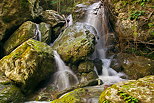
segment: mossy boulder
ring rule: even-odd
[[[99,103],[126,103],[124,102],[129,103],[153,103],[154,101],[153,95],[154,93],[154,88],[153,84],[154,86],[153,80],[154,82],[154,76],[149,76],[136,80],[122,81],[124,82],[117,83],[108,88],[104,91],[102,93],[99,99]]]
[[[65,62],[73,63],[78,61],[86,59],[88,55],[92,54],[94,50],[94,43],[95,39],[94,34],[94,30],[93,32],[94,28],[93,27],[82,23],[77,23],[71,26],[66,29],[65,30],[58,38],[58,40],[57,38],[55,42],[54,41],[53,49],[57,50],[57,51],[61,57]]]
[[[39,18],[43,21],[49,24],[53,27],[58,24],[61,23],[65,23],[65,18],[62,16],[57,12],[53,10],[45,10],[47,11],[43,11],[40,15]]]
[[[94,65],[92,61],[86,61],[81,63],[80,63],[78,67],[78,72],[83,73],[88,73],[94,70]]]
[[[52,103],[61,103],[59,102],[64,103],[83,103],[82,96],[80,95],[85,95],[86,94],[86,90],[81,88],[79,89],[75,89],[74,91],[70,92],[62,97],[63,98],[60,98],[51,102]]]
[[[137,79],[141,78],[145,76],[152,75],[154,74],[154,61],[150,59],[146,58],[142,56],[135,56],[130,54],[122,53],[120,54],[118,54],[117,57],[118,62],[120,66],[118,66],[120,70],[122,70],[127,76],[128,74],[128,78],[131,79]]]
[[[61,97],[60,98],[53,101],[50,103],[89,103],[89,102],[93,103],[97,103],[98,98],[101,93],[103,90],[103,89],[98,88],[100,89],[93,87],[89,87],[87,88],[79,88],[65,94]]]
[[[39,29],[41,34],[41,39],[40,41],[42,42],[49,43],[51,39],[50,30],[50,25],[47,24],[42,22],[43,23],[38,24],[32,23],[34,22],[28,21],[24,23],[11,35],[11,37],[5,42],[4,47],[5,53],[8,54],[12,51],[17,47],[27,40],[31,38],[38,40],[39,36],[38,38],[38,34],[36,34],[37,29]],[[37,25],[39,26],[37,27],[36,25]]]
[[[19,84],[24,92],[28,93],[37,86],[37,84],[43,80],[44,80],[52,73],[54,73],[54,67],[55,67],[53,55],[52,48],[46,44],[32,39],[30,39],[28,40],[22,44],[7,56],[3,57],[0,61],[0,70],[2,70],[6,76],[7,77],[12,80]]]
[[[94,63],[91,61],[84,61],[86,62],[81,62],[78,67],[78,73],[79,71],[78,75],[81,83],[82,82],[86,82],[90,80],[97,79],[98,77],[95,71],[94,70]]]
[[[0,103],[11,103],[9,102],[14,103],[19,103],[23,102],[25,98],[23,94],[22,93],[19,88],[14,85],[13,86],[13,82],[4,76],[1,72],[0,70]]]
[[[35,29],[36,27],[35,23],[31,22],[32,21],[28,21],[24,23],[16,30],[16,32],[12,34],[10,38],[6,41],[4,45],[5,53],[8,54],[12,51],[17,47],[27,40],[33,37],[34,37],[35,33]]]
[[[22,103],[24,100],[25,99],[24,96],[20,90],[20,89],[15,86],[11,84],[5,85],[0,83],[0,99],[1,97],[0,102],[3,103]]]
[[[1,26],[0,31],[0,40],[3,40],[1,39],[6,38],[10,36],[15,30],[20,25],[24,22],[28,20],[33,19],[37,17],[38,17],[38,16],[42,10],[40,6],[39,5],[39,0],[19,0],[21,1],[17,0],[1,0],[0,5],[0,28]]]

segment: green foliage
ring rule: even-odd
[[[118,91],[118,95],[122,97],[126,103],[138,103],[140,101],[138,99],[128,95],[128,94],[121,91]],[[109,102],[105,102],[103,103],[107,103]]]
[[[105,100],[101,103],[110,103],[110,101],[109,100]]]
[[[148,23],[149,28],[150,28],[154,27],[154,23]]]
[[[58,0],[54,1],[50,1],[50,4],[54,4],[58,3]]]
[[[152,1],[150,0],[136,0],[135,3],[139,3],[141,6],[145,6],[146,3]]]
[[[134,19],[136,20],[140,17],[138,16],[143,16],[145,13],[145,11],[132,11],[129,18],[131,19],[129,20],[134,20]]]

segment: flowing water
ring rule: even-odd
[[[62,59],[60,57],[58,53],[56,52],[58,51],[54,51],[54,56],[57,66],[58,70],[55,74],[54,76],[55,80],[55,83],[60,91],[70,87],[76,84],[78,84],[78,80],[76,75],[71,70],[68,66],[66,66]]]
[[[67,23],[66,26],[68,27],[72,25],[73,25],[73,18],[71,13],[66,19],[67,19]]]
[[[39,29],[39,24],[36,24],[35,37],[36,40],[41,41],[42,36],[41,35],[41,31]]]
[[[111,62],[111,58],[106,56],[108,38],[109,30],[108,19],[106,13],[107,13],[104,6],[101,2],[97,2],[88,7],[86,13],[85,17],[87,17],[81,22],[91,25],[95,28],[97,33],[96,37],[96,41],[97,43],[95,47],[95,50],[91,58],[94,59],[98,58],[99,59],[101,60],[103,64],[102,67],[102,75],[99,75],[99,77],[104,83],[105,84],[112,84],[121,81],[125,80],[119,77],[124,76],[124,74],[122,73],[118,73],[110,67]],[[68,66],[66,66],[62,59],[60,57],[56,50],[55,52],[54,50],[54,56],[57,66],[58,70],[57,71],[54,75],[54,82],[57,86],[60,91],[70,87],[74,85],[79,83],[77,78],[76,76],[71,70]],[[35,34],[37,38],[37,40],[41,41],[41,33],[39,30],[39,26],[40,25],[36,24],[36,32]],[[96,98],[92,98],[86,103],[97,103],[98,101],[98,97]],[[72,25],[73,23],[72,15],[71,15],[66,19],[69,19],[69,22],[68,26]],[[28,103],[40,103],[38,102],[32,101],[34,102],[25,102]],[[96,67],[94,68],[96,72],[98,75]],[[47,103],[49,102],[45,102],[43,103]]]
[[[84,19],[84,23],[86,23],[93,26],[96,29],[97,33],[98,39],[96,39],[97,44],[96,44],[94,53],[93,54],[91,58],[94,59],[96,59],[97,58],[101,60],[103,64],[102,66],[103,70],[102,71],[102,75],[99,75],[99,78],[106,84],[111,84],[121,81],[125,80],[119,77],[124,76],[124,74],[122,73],[118,73],[114,70],[111,67],[110,69],[111,58],[106,56],[106,53],[108,45],[107,46],[108,42],[109,27],[108,23],[109,24],[107,16],[107,12],[103,4],[104,3],[98,2],[96,3],[95,3],[88,7],[86,12],[86,16],[85,16],[86,18]]]

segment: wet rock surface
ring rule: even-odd
[[[0,61],[0,68],[8,78],[14,81],[19,84],[24,92],[28,93],[36,87],[39,82],[46,79],[46,77],[47,77],[53,73],[54,73],[54,66],[55,68],[54,60],[51,47],[46,44],[35,40],[29,39],[29,40],[25,42],[17,48],[7,56],[3,57]]]
[[[54,43],[53,48],[53,49],[57,50],[57,51],[61,57],[65,62],[73,62],[71,63],[76,62],[82,60],[83,60],[94,51],[94,42],[95,40],[94,35],[94,31],[90,31],[93,30],[93,27],[89,26],[85,24],[79,23],[77,23],[67,28]]]
[[[154,102],[153,93],[154,95],[154,86],[153,88],[154,82],[153,83],[154,79],[154,76],[149,76],[136,80],[125,81],[123,82],[117,83],[113,85],[107,89],[103,92],[102,93],[99,99],[99,103],[102,103],[106,101],[107,102],[117,103],[132,102],[139,103],[137,102],[144,103],[150,103]]]
[[[2,0],[0,3],[0,28],[1,26],[0,31],[0,40],[1,40],[6,37],[6,38],[10,36],[16,28],[24,22],[31,19],[35,18],[39,15],[42,10],[40,6],[37,4],[39,4],[39,0],[30,0],[32,1],[26,0],[19,0],[21,1],[15,0]]]
[[[145,76],[152,75],[154,74],[153,70],[154,72],[154,61],[150,59],[140,56],[135,56],[130,54],[122,53],[123,54],[118,54],[116,60],[117,58],[117,62],[113,63],[116,65],[112,65],[112,68],[118,71],[123,71],[127,76],[128,74],[128,78],[131,79],[138,79],[143,77]]]

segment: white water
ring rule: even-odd
[[[42,36],[41,35],[41,31],[39,29],[39,24],[36,24],[35,37],[36,40],[41,41]]]
[[[101,2],[96,2],[98,3],[95,3],[88,7],[87,10],[84,22],[88,24],[93,26],[96,29],[98,37],[100,38],[95,40],[97,40],[97,45],[96,43],[94,54],[92,55],[92,59],[96,59],[97,58],[101,59],[103,63],[102,68],[103,68],[102,73],[102,75],[99,75],[99,77],[104,83],[105,84],[111,84],[121,81],[125,80],[119,77],[124,76],[124,74],[122,73],[118,73],[114,70],[111,68],[110,67],[111,59],[106,57],[107,46],[108,46],[107,44],[108,40],[108,36],[109,32],[108,34],[109,29],[108,24],[106,13],[104,6]]]
[[[67,18],[68,21],[66,25],[67,25],[68,28],[70,26],[73,25],[73,18],[71,13]]]
[[[76,75],[71,70],[68,66],[66,66],[62,59],[60,57],[58,53],[56,52],[58,51],[54,51],[54,56],[57,66],[58,70],[55,74],[54,79],[55,77],[55,83],[60,91],[70,87],[76,84],[78,84],[78,80]]]

